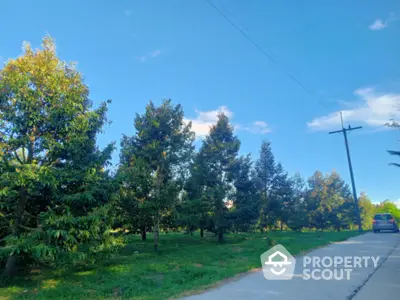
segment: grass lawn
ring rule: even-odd
[[[161,236],[159,253],[153,253],[152,236],[148,234],[148,241],[142,242],[139,236],[128,236],[129,244],[110,259],[91,269],[82,271],[72,270],[65,271],[47,270],[33,270],[30,275],[17,277],[10,286],[0,289],[0,299],[138,299],[142,300],[159,299],[166,299],[188,293],[194,292],[211,286],[219,281],[256,268],[260,268],[260,255],[267,250],[266,234],[255,233],[251,234],[232,234],[226,235],[226,242],[218,245],[214,236],[207,235],[201,240],[198,234],[191,236],[178,233]],[[277,232],[267,233],[270,238],[283,245],[294,255],[332,242],[344,240],[359,233],[344,230],[343,232]]]

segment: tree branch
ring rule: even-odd
[[[19,227],[26,230],[32,231],[36,231],[40,232],[41,230],[38,228],[33,228],[25,226],[20,224]]]

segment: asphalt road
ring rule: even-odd
[[[290,280],[266,280],[261,271],[248,274],[235,281],[230,282],[219,287],[200,294],[183,298],[187,300],[215,300],[226,299],[230,300],[245,299],[263,300],[267,299],[288,300],[313,300],[330,299],[334,300],[349,299],[357,300],[384,299],[400,299],[400,233],[367,233],[343,242],[339,242],[310,252],[303,256],[296,257],[295,276]],[[321,274],[317,269],[316,274],[316,279],[305,280],[304,272],[309,266],[304,267],[305,256],[318,258],[329,257],[349,257],[350,267],[342,265],[329,267],[325,273],[328,278],[331,271],[336,272],[338,280],[332,279],[328,280],[318,279]],[[353,257],[363,257],[360,265],[353,266]],[[365,257],[379,257],[377,264]],[[341,273],[343,268],[350,270]]]

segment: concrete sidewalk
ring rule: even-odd
[[[277,281],[264,279],[262,271],[252,273],[243,277],[236,281],[231,282],[215,289],[210,290],[198,295],[190,296],[183,299],[188,300],[250,299],[259,300],[272,299],[313,300],[330,299],[334,300],[347,299],[358,299],[356,300],[368,299],[369,291],[363,292],[371,284],[379,285],[381,280],[388,280],[387,284],[398,290],[399,277],[390,279],[386,279],[389,275],[384,271],[393,272],[387,270],[386,265],[393,261],[400,264],[400,258],[397,246],[400,241],[400,234],[386,233],[377,234],[369,233],[342,242],[334,243],[326,247],[309,252],[307,256],[329,257],[338,256],[379,256],[378,268],[376,270],[371,262],[367,267],[357,268],[352,271],[350,276],[350,280],[303,280],[303,256],[296,257],[296,264],[295,275],[293,279],[288,281]],[[382,293],[379,293],[379,299],[382,299]],[[374,280],[375,275],[381,276]],[[366,296],[362,296],[362,293],[366,293]],[[382,290],[383,286],[378,289]]]

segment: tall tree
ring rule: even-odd
[[[293,194],[292,184],[289,177],[288,178],[288,173],[284,170],[282,165],[279,162],[276,167],[276,172],[271,190],[270,197],[270,201],[273,205],[270,205],[269,213],[272,217],[273,223],[275,226],[278,222],[282,231],[283,225],[287,223],[290,217],[292,209],[294,199]]]
[[[108,233],[110,224],[109,197],[112,187],[109,175],[105,170],[114,147],[111,143],[102,151],[96,145],[96,136],[106,122],[107,104],[103,103],[98,109],[92,110],[88,87],[84,84],[81,76],[74,67],[59,60],[56,55],[54,43],[50,37],[45,37],[42,44],[43,49],[35,51],[26,43],[24,54],[16,59],[8,61],[0,73],[0,208],[9,225],[2,256],[8,256],[4,275],[10,275],[20,257],[26,256],[43,261],[59,261],[64,254],[83,256],[82,247],[89,242],[93,251],[112,238]]]
[[[269,224],[272,222],[271,217],[269,219],[269,214],[271,209],[275,209],[275,203],[273,203],[273,199],[270,197],[274,179],[276,175],[276,165],[274,156],[271,149],[271,144],[267,141],[263,141],[260,151],[259,158],[255,164],[255,170],[256,172],[258,189],[260,190],[261,203],[260,208],[260,219],[259,224],[261,231]]]
[[[173,106],[170,100],[165,100],[158,108],[151,102],[147,105],[145,113],[141,115],[137,114],[134,121],[134,126],[136,130],[136,134],[131,137],[125,136],[122,141],[123,165],[127,168],[131,167],[139,157],[145,165],[153,179],[152,191],[146,207],[150,207],[151,214],[153,220],[154,242],[154,249],[158,250],[160,224],[161,216],[169,210],[174,204],[178,198],[179,192],[183,188],[179,180],[182,174],[186,173],[186,169],[193,150],[193,146],[194,134],[191,130],[191,124],[184,124],[184,114],[181,105]],[[134,176],[130,180],[135,181]]]
[[[205,179],[205,192],[212,208],[214,228],[218,236],[218,241],[222,243],[224,233],[229,226],[226,203],[224,202],[232,196],[233,173],[233,169],[235,165],[240,145],[240,140],[233,134],[234,129],[226,115],[220,114],[216,125],[212,126],[209,134],[203,142],[199,152],[201,166]]]
[[[259,216],[260,196],[256,186],[255,175],[253,171],[253,165],[250,154],[239,158],[233,171],[234,173],[234,185],[235,189],[234,200],[234,210],[232,213],[235,226],[237,230],[248,231],[256,222]]]
[[[355,208],[351,192],[349,187],[340,176],[337,172],[333,171],[330,175],[326,177],[326,184],[328,188],[328,201],[326,206],[328,211],[328,216],[330,224],[332,227],[339,231],[342,228],[348,228],[350,224],[354,224],[356,222],[355,215]]]
[[[340,177],[338,173],[334,172],[328,175],[324,176],[321,172],[317,171],[308,181],[309,189],[306,196],[311,226],[320,229],[334,228],[338,230],[349,225],[350,223],[354,223],[354,207],[349,187]]]
[[[308,180],[308,184],[309,188],[307,191],[306,197],[307,205],[309,213],[309,223],[311,227],[315,227],[317,229],[326,229],[328,220],[324,211],[324,207],[323,203],[327,196],[327,192],[325,184],[325,178],[321,171],[316,171]]]
[[[121,219],[124,223],[128,223],[129,229],[133,231],[140,231],[142,240],[146,240],[147,235],[147,231],[152,224],[151,216],[152,216],[150,203],[154,193],[154,179],[146,162],[140,158],[136,159],[125,160],[128,153],[125,153],[126,148],[122,148],[120,164],[116,178],[120,186],[119,193]]]
[[[194,157],[193,161],[189,169],[190,175],[185,185],[185,191],[184,200],[180,206],[180,217],[182,224],[187,227],[190,233],[198,227],[200,230],[200,236],[204,237],[204,230],[209,227],[211,219],[210,218],[210,212],[212,209],[211,202],[206,192],[206,180],[207,176],[204,163],[203,164],[201,155],[198,152]]]
[[[299,173],[296,173],[290,180],[291,188],[292,192],[292,196],[289,200],[287,211],[287,226],[293,230],[300,230],[303,228],[308,226],[307,212],[306,197],[306,185],[303,179]]]

